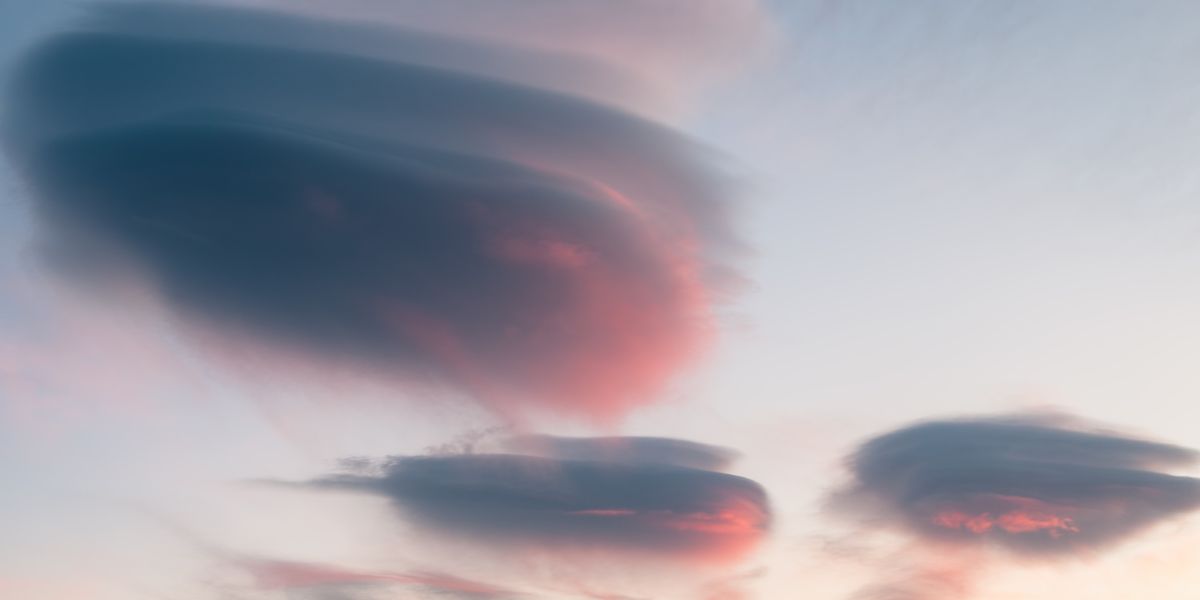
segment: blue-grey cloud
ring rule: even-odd
[[[393,500],[411,522],[436,532],[488,543],[525,543],[564,547],[597,547],[615,550],[642,550],[686,557],[725,559],[739,556],[756,545],[769,530],[771,518],[766,492],[754,481],[730,474],[672,464],[675,440],[658,439],[641,448],[642,455],[613,460],[604,451],[621,438],[609,438],[606,445],[583,443],[568,445],[573,458],[504,454],[472,454],[390,457],[369,474],[337,474],[303,484],[310,488],[351,490],[381,495]],[[665,461],[651,458],[654,448],[668,448]]]
[[[713,171],[711,156],[667,128],[576,97],[470,73],[464,66],[491,58],[513,74],[549,63],[519,50],[488,52],[485,44],[396,30],[390,38],[377,28],[315,22],[267,13],[133,4],[104,10],[97,19],[46,40],[26,57],[6,96],[2,133],[8,154],[25,176],[57,262],[100,280],[107,265],[133,266],[182,316],[212,330],[247,334],[265,344],[390,374],[405,373],[450,384],[506,409],[526,401],[607,419],[647,400],[703,346],[709,335],[713,285],[729,274],[723,256],[736,245],[727,224],[727,183]],[[418,60],[426,50],[444,60]]]
[[[1160,469],[1192,465],[1197,455],[1182,447],[1123,436],[1115,433],[1081,429],[1062,422],[1023,418],[938,421],[913,425],[866,441],[850,459],[856,483],[839,497],[839,505],[877,518],[894,519],[922,537],[967,543],[991,542],[1019,552],[1058,553],[1105,546],[1123,539],[1155,523],[1200,507],[1200,479],[1163,473]]]
[[[660,464],[716,471],[725,470],[738,456],[737,452],[731,449],[681,439],[641,436],[583,437],[569,437],[545,435],[519,435],[504,440],[505,448],[516,453],[565,459]]]

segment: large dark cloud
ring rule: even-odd
[[[1200,480],[1164,473],[1160,469],[1190,465],[1196,457],[1192,451],[1177,446],[1141,440],[1107,432],[1085,430],[1065,423],[1032,419],[979,419],[930,422],[907,427],[867,441],[853,456],[851,463],[856,482],[839,500],[840,505],[876,518],[896,519],[924,538],[960,542],[990,542],[1021,552],[1058,553],[1105,546],[1170,517],[1200,507]]]
[[[700,349],[708,335],[713,285],[728,272],[719,257],[734,245],[726,225],[725,181],[711,174],[703,152],[666,128],[574,97],[468,73],[476,57],[497,56],[499,77],[545,63],[480,45],[397,30],[392,37],[371,29],[232,10],[127,6],[109,10],[89,25],[54,36],[30,53],[9,89],[3,120],[7,152],[27,178],[58,259],[95,279],[109,264],[132,265],[184,316],[196,323],[324,360],[349,361],[372,371],[415,375],[454,385],[503,408],[529,401],[597,417],[612,417],[649,398]]]
[[[474,454],[394,457],[385,461],[378,475],[336,475],[314,481],[309,486],[364,491],[392,498],[412,522],[444,534],[503,544],[528,542],[540,546],[607,548],[617,551],[640,550],[684,557],[732,558],[755,546],[770,527],[770,512],[765,492],[757,483],[739,476],[628,456],[622,461],[608,460],[599,444],[595,459],[553,458],[515,454]]]

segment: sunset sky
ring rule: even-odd
[[[137,2],[11,0],[0,5],[0,474],[0,597],[34,600],[374,600],[442,598],[572,600],[1192,600],[1200,586],[1200,375],[1200,170],[1200,3],[1138,0],[229,0]]]

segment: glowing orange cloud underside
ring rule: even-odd
[[[572,515],[606,518],[638,519],[648,526],[679,531],[690,531],[718,535],[730,535],[755,536],[760,535],[766,526],[766,517],[758,507],[749,502],[732,502],[728,507],[714,512],[701,512],[679,513],[664,510],[652,511],[642,511],[627,509],[595,509],[572,511]]]
[[[1080,531],[1072,518],[1038,510],[1028,510],[1024,508],[1016,508],[1008,511],[977,512],[949,509],[934,514],[930,521],[935,525],[947,529],[962,531],[980,535],[996,530],[1012,534],[1021,534],[1044,532],[1055,538]]]

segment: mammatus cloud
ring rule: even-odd
[[[28,54],[6,97],[3,135],[8,154],[28,180],[53,258],[95,281],[113,265],[138,272],[180,316],[203,330],[324,361],[464,390],[502,412],[532,405],[609,420],[648,400],[701,350],[710,336],[713,293],[730,272],[723,258],[735,245],[727,223],[727,183],[712,170],[712,157],[664,127],[569,95],[473,74],[459,65],[406,59],[426,51],[466,64],[487,53],[482,42],[324,22],[235,10],[134,5],[105,10],[91,23],[52,37]],[[521,51],[511,50],[500,73],[522,71]]]
[[[1019,417],[935,421],[909,426],[866,441],[849,459],[854,482],[835,496],[837,507],[867,522],[896,526],[914,536],[915,543],[925,545],[911,554],[937,550],[932,554],[961,553],[973,547],[998,547],[1021,555],[1044,558],[1084,555],[1122,541],[1151,526],[1200,507],[1200,479],[1165,473],[1163,469],[1191,466],[1196,460],[1195,452],[1182,447],[1129,437],[1108,431],[1086,429],[1066,420]],[[876,600],[961,597],[969,591],[972,574],[980,565],[950,567],[916,567],[915,574],[865,590],[857,598]]]
[[[571,440],[573,458],[503,454],[476,454],[393,457],[384,461],[377,474],[365,475],[333,475],[307,484],[314,487],[356,490],[382,495],[394,501],[416,525],[447,535],[486,543],[517,544],[554,548],[605,548],[615,552],[632,551],[687,558],[733,560],[756,546],[770,528],[770,512],[765,491],[755,482],[738,476],[629,455],[622,460],[609,460],[602,449],[622,442],[617,438]],[[655,438],[654,446],[669,448],[680,441]],[[581,450],[590,446],[598,450],[594,459],[583,458]],[[633,438],[630,445],[637,445],[644,438]]]

